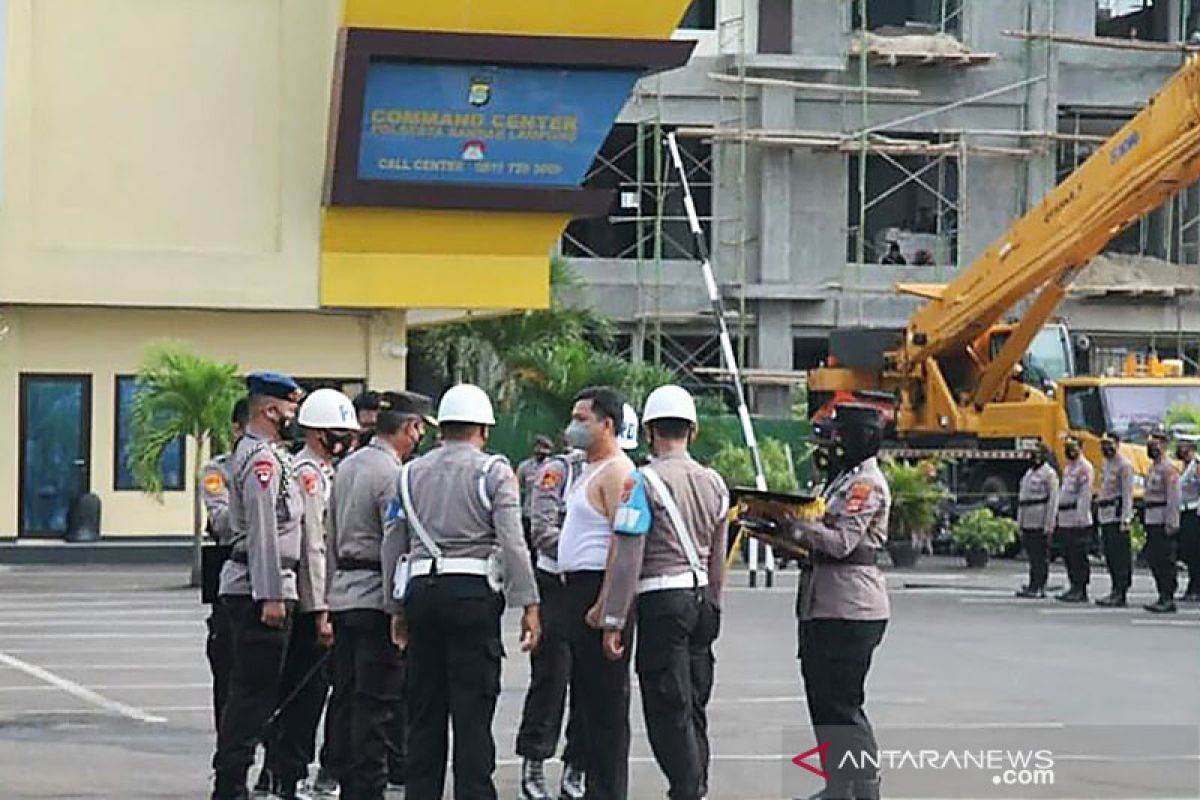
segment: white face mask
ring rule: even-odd
[[[569,446],[577,449],[586,450],[591,446],[594,440],[594,434],[591,428],[587,424],[577,420],[572,420],[564,432],[564,437]]]

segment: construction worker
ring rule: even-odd
[[[1061,533],[1069,583],[1068,589],[1056,597],[1058,601],[1073,603],[1087,602],[1087,590],[1090,577],[1090,566],[1088,554],[1093,528],[1091,506],[1094,477],[1094,468],[1082,455],[1081,444],[1077,438],[1067,438],[1065,445],[1066,465],[1063,471],[1060,489],[1056,524]]]
[[[505,603],[522,608],[521,649],[529,652],[538,645],[541,629],[536,585],[520,525],[520,504],[516,476],[504,458],[483,452],[495,418],[490,400],[481,388],[465,383],[448,389],[439,402],[437,421],[444,445],[402,467],[386,545],[384,572],[394,643],[408,654],[409,730],[406,793],[407,800],[441,800],[445,781],[448,727],[453,724],[453,796],[475,800],[494,800],[495,747],[491,729],[500,688],[502,647],[499,623]]]
[[[404,459],[415,451],[425,432],[431,405],[428,398],[414,393],[381,393],[375,431],[369,443],[346,458],[339,467],[333,483],[328,518],[328,601],[334,617],[334,704],[337,708],[326,766],[339,781],[343,799],[382,799],[388,783],[388,731],[392,716],[403,709],[404,665],[400,652],[392,645],[385,607],[381,554],[388,512],[394,503],[397,477]]]
[[[699,800],[708,794],[709,749],[707,707],[714,681],[713,644],[719,632],[729,497],[722,477],[692,459],[687,448],[698,430],[694,398],[680,386],[664,385],[652,391],[643,413],[652,459],[635,474],[617,518],[614,550],[604,582],[602,619],[606,655],[615,662],[624,656],[623,632],[635,614],[639,625],[636,660],[648,736],[653,754],[669,783],[669,797],[675,800]]]
[[[285,800],[296,797],[297,784],[306,777],[315,753],[316,731],[328,693],[328,678],[323,666],[334,637],[327,598],[325,514],[334,475],[334,460],[348,453],[359,425],[349,397],[334,389],[325,388],[314,391],[301,405],[297,419],[304,435],[304,447],[295,458],[295,478],[303,493],[302,549],[297,572],[298,609],[292,628],[280,690],[280,716],[267,741],[264,772],[269,774],[271,792]]]
[[[523,529],[528,543],[531,536],[530,517],[531,519],[530,502],[533,489],[545,463],[553,451],[553,442],[549,437],[538,435],[535,440],[531,455],[519,463],[516,473],[521,493],[521,512]]]
[[[229,462],[230,516],[233,531],[231,555],[221,571],[220,601],[232,627],[234,656],[228,696],[224,704],[214,760],[216,800],[247,798],[246,774],[254,759],[254,751],[278,699],[280,682],[292,621],[292,611],[297,599],[296,571],[301,549],[301,524],[303,501],[298,483],[293,480],[292,456],[286,451],[302,390],[289,376],[261,371],[248,376],[249,416],[246,429]]]
[[[1048,462],[1049,450],[1043,443],[1031,454],[1031,465],[1020,481],[1018,500],[1018,523],[1021,530],[1022,543],[1029,560],[1029,580],[1027,585],[1016,592],[1016,597],[1041,599],[1045,597],[1045,589],[1048,573],[1048,555],[1049,543],[1055,529],[1058,504],[1059,480],[1056,471]]]
[[[229,454],[220,454],[211,459],[202,469],[198,489],[205,510],[207,531],[214,541],[211,552],[202,561],[202,593],[205,602],[211,604],[210,615],[206,621],[207,629],[206,654],[212,676],[213,686],[214,731],[219,729],[221,713],[228,691],[228,680],[232,664],[232,631],[222,605],[218,601],[220,575],[231,546],[233,531],[229,514]],[[249,404],[247,398],[240,398],[234,404],[231,415],[231,439],[234,448],[242,436],[247,422]]]
[[[590,800],[623,800],[627,795],[630,732],[628,715],[630,699],[628,653],[615,662],[605,656],[598,600],[606,569],[613,526],[627,479],[633,474],[633,464],[618,445],[618,434],[624,419],[624,402],[619,393],[609,387],[594,387],[577,394],[565,437],[569,445],[586,452],[586,465],[566,496],[566,508],[558,544],[558,565],[564,577],[563,610],[571,652],[571,690],[578,693],[585,752],[586,796]]]
[[[1200,603],[1200,459],[1197,455],[1197,435],[1182,434],[1177,437],[1176,455],[1183,466],[1180,482],[1181,506],[1180,537],[1180,557],[1188,566],[1189,582],[1179,602]]]
[[[1147,538],[1146,557],[1155,581],[1158,597],[1157,601],[1143,607],[1154,613],[1174,613],[1177,609],[1174,598],[1177,581],[1176,551],[1181,522],[1181,496],[1180,473],[1166,453],[1168,438],[1161,430],[1150,434],[1147,443],[1147,454],[1151,460],[1146,480],[1143,505]]]
[[[1132,464],[1119,450],[1120,440],[1116,434],[1106,432],[1101,439],[1101,449],[1104,459],[1097,505],[1097,520],[1101,528],[1106,565],[1110,577],[1111,587],[1109,596],[1096,600],[1096,605],[1104,607],[1126,607],[1126,595],[1132,582],[1132,564],[1130,532],[1135,509],[1133,502],[1134,472]]]
[[[876,458],[882,442],[882,417],[874,407],[846,403],[837,407],[832,422],[832,439],[827,445],[831,476],[822,493],[827,508],[822,520],[799,520],[790,509],[776,505],[774,519],[781,530],[794,532],[795,539],[810,552],[811,568],[802,578],[798,600],[798,631],[800,663],[810,717],[819,743],[829,743],[827,786],[819,797],[870,800],[879,797],[879,775],[869,764],[845,766],[845,754],[878,751],[873,730],[864,710],[865,684],[874,650],[882,641],[891,612],[884,576],[875,563],[886,542],[891,499],[890,489]]]

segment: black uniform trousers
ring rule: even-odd
[[[1189,578],[1185,595],[1200,595],[1200,512],[1194,511],[1184,511],[1181,515],[1181,525],[1179,547],[1179,556],[1188,566]]]
[[[703,590],[671,589],[640,594],[637,600],[638,638],[636,660],[648,737],[653,754],[669,783],[670,800],[699,800],[707,795],[709,756],[707,705],[712,693],[715,661],[711,646],[719,634],[720,612],[706,597]]]
[[[1048,553],[1049,537],[1042,529],[1022,529],[1022,543],[1028,558],[1029,566],[1029,578],[1028,587],[1031,591],[1044,590],[1047,582],[1048,574]]]
[[[391,641],[389,617],[381,610],[367,608],[334,612],[334,689],[339,705],[332,732],[335,752],[335,774],[341,787],[343,800],[382,800],[387,786],[387,729],[395,706],[399,700],[403,683],[403,662],[400,652]]]
[[[799,650],[802,674],[810,717],[818,743],[830,742],[826,769],[830,789],[843,789],[856,780],[870,780],[877,777],[877,771],[867,764],[860,769],[836,767],[846,753],[852,753],[861,764],[860,754],[864,751],[873,754],[878,750],[873,730],[865,711],[865,683],[874,651],[884,636],[887,620],[814,619],[799,622]]]
[[[409,635],[407,654],[409,713],[406,788],[406,800],[442,800],[448,755],[448,729],[453,725],[453,796],[458,800],[494,800],[497,796],[492,776],[495,768],[495,745],[491,730],[500,689],[502,646],[499,627],[504,601],[481,576],[464,575],[416,576],[409,585],[403,607]]]
[[[1091,527],[1065,527],[1061,529],[1064,552],[1064,558],[1067,570],[1070,590],[1085,592],[1090,581],[1090,563],[1088,557],[1088,552],[1093,531]]]
[[[321,767],[327,775],[340,783],[341,775],[345,774],[347,767],[347,744],[339,739],[339,732],[349,729],[348,707],[338,690],[336,678],[337,644],[335,628],[335,641],[333,655],[327,665],[326,674],[331,690],[325,710],[323,741],[319,757]]]
[[[628,759],[630,743],[629,707],[630,699],[629,672],[629,655],[633,632],[627,626],[625,657],[612,662],[603,654],[603,632],[587,624],[585,616],[597,600],[604,576],[602,571],[567,572],[564,595],[571,654],[571,693],[579,695],[579,701],[587,800],[625,800],[628,789]]]
[[[218,598],[213,604],[206,623],[208,632],[206,643],[206,654],[212,677],[212,688],[214,715],[214,730],[219,731],[222,712],[229,690],[229,682],[233,661],[233,632],[225,606]]]
[[[1106,565],[1112,583],[1112,593],[1123,597],[1131,587],[1132,575],[1131,537],[1128,530],[1122,531],[1119,522],[1101,524],[1101,529]]]
[[[1146,525],[1147,540],[1146,545],[1146,558],[1154,579],[1160,600],[1173,600],[1177,585],[1176,542],[1175,537],[1167,535],[1165,525]]]
[[[530,684],[525,697],[522,717],[516,740],[516,753],[524,759],[542,761],[552,758],[556,752],[567,702],[571,670],[571,656],[564,594],[566,590],[561,576],[537,569],[536,576],[541,602],[542,638],[539,647],[530,654],[531,673]],[[578,706],[581,693],[571,692],[563,762],[575,767],[583,769],[584,755],[581,739],[581,716]]]
[[[387,727],[387,772],[389,784],[403,785],[406,779],[407,718],[406,658],[402,653],[402,678],[399,697],[392,710],[392,715]]]
[[[246,774],[254,759],[256,745],[265,732],[265,725],[276,707],[292,624],[291,603],[285,625],[280,628],[268,627],[261,622],[261,605],[249,596],[231,595],[219,598],[231,627],[233,662],[229,682],[229,693],[224,704],[214,760],[217,781],[215,796],[218,800],[240,796],[245,789]]]
[[[276,778],[290,784],[304,779],[315,756],[316,733],[329,689],[329,680],[324,665],[327,651],[317,643],[316,613],[298,614],[293,625],[281,681],[278,704],[282,709],[277,723],[269,733],[266,743],[265,765]]]

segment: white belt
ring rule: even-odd
[[[667,576],[659,576],[647,578],[638,581],[637,588],[637,594],[670,589],[686,589],[696,587],[704,587],[708,585],[708,578],[706,572],[695,575],[690,572]]]
[[[1196,511],[1200,510],[1200,501],[1193,501],[1183,505],[1183,511]]]
[[[478,558],[450,558],[436,559],[437,568],[435,572],[439,575],[474,575],[486,577],[489,575],[489,560]],[[422,559],[411,562],[411,577],[425,576],[434,572],[435,559]]]
[[[557,560],[539,552],[536,563],[537,569],[553,574],[557,575],[561,573]]]

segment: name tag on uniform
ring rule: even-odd
[[[614,533],[632,536],[644,536],[650,531],[652,516],[644,477],[640,471],[636,471],[626,479],[620,505],[615,516]]]
[[[411,577],[411,562],[409,554],[404,554],[398,559],[393,575],[393,580],[392,595],[394,600],[401,601],[405,599],[407,590]]]

